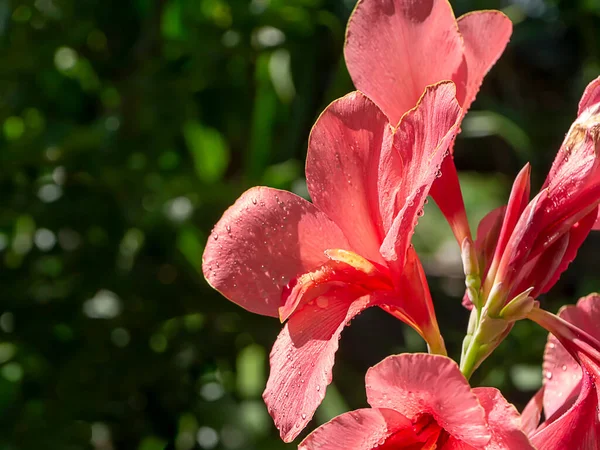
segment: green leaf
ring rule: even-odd
[[[199,179],[206,183],[213,183],[221,179],[227,168],[229,161],[229,150],[226,142],[222,135],[216,130],[202,125],[196,121],[189,121],[183,125],[183,132],[186,143],[193,157],[196,173]]]

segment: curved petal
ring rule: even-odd
[[[522,428],[521,418],[515,407],[507,401],[497,389],[493,388],[473,388],[474,392],[485,411],[488,425],[492,435],[491,439],[485,447],[486,450],[497,450],[514,449],[525,450],[530,449],[534,449]]]
[[[422,214],[423,207],[432,184],[436,178],[443,160],[448,154],[447,149],[456,132],[461,111],[455,97],[455,85],[451,82],[443,82],[428,87],[416,107],[407,113],[402,119],[395,133],[393,147],[382,154],[382,164],[386,164],[387,159],[397,161],[399,169],[394,172],[381,170],[380,174],[379,189],[381,199],[396,199],[392,202],[382,203],[380,207],[384,224],[390,224],[386,229],[386,235],[380,249],[381,253],[386,260],[395,262],[400,271],[403,266],[403,260],[419,216]]]
[[[425,0],[416,2],[411,0],[391,0],[369,1],[361,0],[357,5],[348,23],[344,53],[348,69],[356,88],[363,92],[377,104],[389,118],[392,124],[397,124],[403,114],[415,105],[427,85],[450,79],[460,65],[463,58],[463,42],[450,5],[447,0]]]
[[[577,397],[581,388],[582,369],[575,360],[556,338],[550,333],[544,354],[543,370],[544,376],[544,395],[543,399],[544,413],[546,417],[552,417],[559,409],[564,409],[564,404],[568,407],[573,404]]]
[[[559,410],[570,406],[575,400],[581,388],[582,370],[580,366],[559,341],[550,333],[544,355],[544,381],[545,391],[543,404],[546,417],[552,416]],[[600,339],[600,294],[591,294],[580,299],[576,305],[570,305],[565,307],[560,311],[559,316],[597,339]]]
[[[576,403],[566,412],[556,417],[550,417],[530,439],[532,444],[539,450],[552,450],[573,449],[600,450],[600,430],[598,412],[598,394],[590,376],[586,375],[582,380],[582,388]]]
[[[324,424],[311,433],[299,446],[298,450],[337,450],[341,449],[364,450],[370,450],[374,448],[381,448],[380,444],[399,429],[407,429],[411,431],[412,423],[405,417],[393,410],[383,408],[379,409],[361,409],[345,413]]]
[[[372,407],[391,408],[412,419],[421,414],[430,414],[440,426],[457,439],[469,445],[484,446],[491,438],[485,419],[485,412],[456,363],[447,357],[425,354],[403,354],[388,357],[368,371],[366,376],[367,400]]]
[[[248,310],[260,314],[277,317],[283,289],[291,279],[320,265],[329,260],[323,251],[329,248],[350,248],[341,230],[328,217],[309,202],[291,193],[263,187],[256,187],[245,192],[223,215],[214,228],[203,255],[203,272],[207,282],[230,300]]]
[[[392,131],[385,116],[374,103],[359,92],[354,92],[334,102],[323,112],[313,127],[309,140],[306,168],[307,185],[311,198],[315,205],[338,224],[357,253],[374,261],[383,262],[378,250],[382,238],[381,221],[378,209],[377,176],[379,158],[382,146],[390,146]]]
[[[522,427],[524,432],[528,435],[532,435],[537,428],[540,422],[543,406],[544,387],[542,387],[531,399],[525,407],[521,415]]]
[[[326,388],[331,381],[335,355],[341,333],[347,322],[371,305],[369,297],[347,289],[340,289],[325,294],[292,315],[277,338],[270,355],[271,371],[263,397],[276,426],[280,431],[281,438],[286,442],[291,442],[303,429],[311,419],[316,409],[324,397]]]
[[[586,109],[596,107],[596,105],[600,104],[600,76],[588,84],[583,94],[579,104],[578,111],[578,115],[582,114]]]
[[[465,96],[463,101],[459,98],[465,113],[473,102],[485,76],[504,51],[512,33],[512,23],[509,18],[499,11],[477,11],[461,16],[458,20],[459,30],[464,39],[464,55],[466,63],[466,77]],[[458,80],[453,79],[459,86]]]
[[[433,303],[424,271],[414,248],[410,246],[407,252],[406,262],[402,273],[399,278],[396,291],[388,293],[381,291],[377,293],[379,306],[386,311],[413,327],[427,342],[431,353],[446,355],[445,345],[439,329]]]

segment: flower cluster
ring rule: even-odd
[[[263,398],[284,442],[292,442],[310,421],[331,380],[335,354],[343,328],[367,307],[378,307],[415,329],[428,344],[429,354],[392,355],[367,371],[366,390],[370,408],[345,413],[312,432],[298,447],[302,449],[600,449],[600,295],[590,295],[556,316],[540,308],[537,297],[550,289],[573,259],[591,229],[599,228],[600,180],[600,78],[592,82],[584,92],[576,118],[539,193],[530,199],[529,165],[517,175],[507,205],[491,212],[479,224],[475,241],[471,236],[452,153],[454,140],[485,75],[505,49],[513,29],[510,20],[498,11],[477,11],[456,19],[447,0],[360,0],[349,21],[345,49],[347,67],[358,91],[332,102],[319,117],[309,137],[305,178],[312,203],[291,193],[265,187],[248,189],[224,214],[209,238],[203,257],[203,271],[207,281],[230,300],[252,312],[279,318],[283,326],[270,354],[271,370]],[[430,194],[444,214],[456,238],[464,267],[466,286],[464,302],[471,315],[459,365],[447,356],[423,268],[410,240]],[[551,332],[545,355],[545,384],[521,415],[496,389],[469,386],[470,375],[509,333],[515,321],[528,318]]]

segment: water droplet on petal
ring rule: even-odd
[[[305,416],[307,415],[303,413],[301,416],[303,420],[305,420],[307,416]]]
[[[322,296],[320,297],[318,297],[316,301],[318,307],[319,306],[321,308],[326,308],[328,305],[328,300],[326,297]]]
[[[227,224],[226,229],[228,233],[231,233],[231,227],[232,226],[228,225]]]
[[[252,198],[252,202],[255,206],[257,204],[257,200],[254,198]]]
[[[216,242],[218,239],[219,235],[216,233],[213,234],[213,238]]]
[[[321,391],[320,390],[320,386],[318,384],[316,387],[317,392]]]
[[[550,380],[551,378],[552,380],[552,372],[548,371],[547,371],[545,375],[546,379]]]
[[[567,366],[566,365],[562,365],[561,369],[564,371],[567,371]]]

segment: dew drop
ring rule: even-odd
[[[552,372],[548,371],[547,371],[545,375],[546,379],[550,380],[551,378],[552,380]]]
[[[257,204],[257,200],[254,198],[252,198],[252,202],[255,206]]]
[[[437,179],[438,178],[441,178],[442,174],[441,170],[438,170],[435,175]]]
[[[303,420],[305,420],[307,416],[306,417],[306,413],[305,415],[303,412],[301,416]]]
[[[317,298],[316,303],[320,308],[326,308],[328,305],[328,300],[326,297],[322,296]]]
[[[566,365],[562,365],[561,369],[564,371],[567,371],[567,366]]]
[[[318,384],[316,387],[317,392],[321,391],[320,390],[320,386]]]
[[[227,233],[231,233],[231,226],[229,225],[226,226]]]
[[[219,234],[215,233],[213,234],[213,238],[216,242],[217,241],[219,236],[217,235]]]

